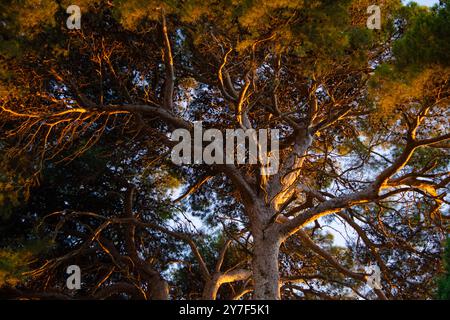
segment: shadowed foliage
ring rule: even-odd
[[[449,230],[450,55],[450,0],[429,8],[394,0],[378,1],[382,14],[381,29],[367,29],[369,0],[320,1],[264,0],[158,0],[76,1],[82,12],[81,29],[68,29],[66,9],[73,1],[35,0],[5,0],[0,5],[0,292],[1,298],[42,299],[411,299],[448,298],[447,277],[441,276],[448,263],[448,249],[442,260],[443,246]],[[193,138],[194,121],[202,121],[203,129],[279,129],[279,170],[269,176],[265,164],[174,164],[171,160],[173,130],[186,129]],[[67,266],[79,265],[83,274],[81,291],[66,288]],[[381,271],[379,288],[369,287],[370,265],[377,265]]]

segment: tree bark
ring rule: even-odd
[[[254,294],[253,298],[256,300],[280,300],[279,276],[278,255],[279,255],[280,241],[279,237],[273,232],[259,230],[254,232],[253,236],[254,238],[254,250],[253,254],[252,267],[254,286]]]
[[[213,275],[211,279],[206,283],[202,294],[202,299],[205,300],[216,300],[217,293],[221,284],[220,281],[220,273],[218,273]]]
[[[242,281],[248,279],[251,275],[251,271],[244,269],[236,269],[225,273],[219,272],[214,273],[210,279],[206,283],[203,291],[202,298],[204,300],[216,300],[217,295],[218,291],[222,284],[235,282],[236,281]]]

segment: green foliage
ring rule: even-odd
[[[377,66],[374,77],[370,78],[371,97],[376,103],[378,112],[370,116],[376,121],[380,120],[393,122],[398,120],[400,113],[396,112],[400,108],[405,109],[414,102],[419,103],[427,103],[428,97],[432,97],[436,89],[444,83],[449,76],[450,48],[450,1],[446,0],[430,9],[413,3],[398,9],[396,27],[399,37],[393,44],[393,59]]]
[[[6,250],[0,250],[0,287],[4,285],[9,285],[14,286],[21,281],[21,275],[24,270],[24,265],[31,259],[31,255],[27,252],[17,252]]]
[[[443,276],[438,280],[438,298],[441,299],[450,300],[450,238],[447,238],[446,243],[443,259],[443,261],[445,272]]]
[[[409,12],[407,16],[409,19],[406,32],[402,38],[396,42],[393,49],[397,65],[401,68],[422,68],[434,64],[440,64],[446,66],[450,65],[450,0],[440,1],[440,5],[436,6],[430,10],[425,10],[414,5],[408,6]]]
[[[26,172],[27,162],[24,157],[18,157],[14,164],[8,157],[6,154],[1,154],[0,157],[0,222],[5,219],[9,218],[16,208],[20,206],[23,202],[27,200],[29,195],[29,189],[32,184],[32,180],[29,172]]]
[[[449,160],[448,156],[446,156],[445,152],[439,149],[435,148],[429,148],[425,147],[418,150],[413,156],[408,164],[410,166],[417,168],[421,168],[428,167],[432,164],[434,169],[439,168],[445,168],[448,166]]]
[[[29,267],[38,254],[48,251],[51,247],[51,241],[40,239],[42,240],[34,240],[24,244],[17,248],[0,248],[0,287],[5,285],[10,286],[15,286],[27,279],[27,271],[29,271]]]

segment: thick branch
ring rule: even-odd
[[[164,96],[164,107],[166,110],[173,111],[173,100],[174,82],[175,78],[173,58],[172,53],[170,41],[168,34],[167,25],[164,11],[162,13],[162,26],[164,42],[164,53],[165,73]]]

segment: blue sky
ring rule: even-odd
[[[420,4],[423,5],[431,6],[438,3],[440,1],[436,0],[418,0],[414,1]],[[407,3],[412,1],[403,1],[403,3]]]

